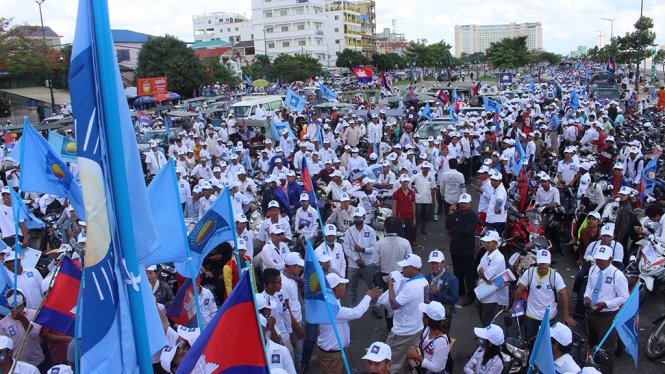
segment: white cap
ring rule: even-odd
[[[427,169],[431,168],[431,164],[427,161],[425,161],[421,164],[421,168],[429,168]]]
[[[369,183],[373,183],[377,182],[375,180],[368,177],[364,177],[366,178],[363,178],[362,183],[364,185],[371,184]]]
[[[569,327],[559,322],[550,327],[550,335],[552,339],[556,340],[559,344],[563,346],[569,346],[572,342],[572,332]]]
[[[300,253],[296,252],[289,252],[285,257],[285,263],[287,266],[294,265],[304,266],[304,261],[301,256]]]
[[[619,191],[619,194],[631,194],[634,190],[631,188],[627,186],[622,186]]]
[[[366,215],[366,212],[364,208],[362,207],[356,207],[353,213],[353,217],[361,217]]]
[[[470,203],[472,200],[471,195],[464,193],[462,194],[461,194],[459,198],[458,203]]]
[[[402,182],[410,182],[410,179],[408,175],[406,174],[401,174],[399,178],[399,181]]]
[[[190,345],[192,347],[200,335],[200,329],[198,328],[190,328],[182,326],[178,326],[177,332],[179,336],[186,340]]]
[[[238,238],[237,240],[237,244],[238,250],[247,250],[247,245],[246,241],[242,238]]]
[[[564,153],[573,153],[575,152],[575,148],[571,146],[569,146],[564,149]]]
[[[331,288],[334,288],[340,284],[345,284],[349,282],[349,280],[341,277],[335,273],[330,273],[326,275],[326,279],[328,282]]]
[[[615,169],[619,169],[623,170],[624,168],[623,164],[619,162],[618,162],[614,164],[613,168]]]
[[[420,269],[422,266],[422,262],[421,257],[415,254],[409,254],[408,256],[403,259],[405,260],[399,261],[398,260],[397,265],[401,267],[411,266]]]
[[[445,257],[443,253],[442,252],[438,250],[433,250],[429,255],[428,262],[437,262],[445,261]]]
[[[613,255],[613,251],[611,247],[603,245],[602,244],[594,254],[594,259],[605,260],[606,260],[610,259]]]
[[[490,175],[490,179],[497,180],[502,180],[502,174],[499,172],[495,171]]]
[[[639,149],[637,147],[633,146],[630,149],[630,153],[633,154],[637,154],[639,153]]]
[[[601,216],[599,212],[595,211],[590,211],[592,212],[588,213],[587,217],[593,217],[599,220],[601,219]]]
[[[173,347],[171,346],[167,346],[162,349],[160,356],[160,363],[162,367],[167,373],[171,373],[171,363],[173,359],[175,356],[177,350],[177,346]]]
[[[309,202],[309,195],[306,193],[302,193],[300,196],[299,201],[305,201]]]
[[[540,180],[541,182],[544,181],[551,181],[551,179],[549,175],[544,173],[540,176]]]
[[[9,248],[7,248],[3,251],[2,252],[3,255],[4,253],[3,262],[14,261],[16,257],[16,252],[13,250]],[[19,258],[20,260],[20,255]]]
[[[517,261],[520,257],[520,253],[518,252],[516,252],[512,254],[508,261],[508,262],[510,266],[514,266]]]
[[[285,233],[285,231],[281,224],[277,223],[279,224],[271,224],[269,229],[269,233],[272,234],[276,234]]]
[[[474,334],[480,338],[484,339],[488,341],[495,346],[499,346],[503,344],[504,340],[504,334],[502,329],[498,326],[494,324],[491,324],[484,328],[474,328]]]
[[[485,235],[479,240],[486,242],[492,241],[496,241],[499,242],[501,238],[500,237],[497,231],[493,230],[490,230],[485,233]]]
[[[382,362],[385,360],[392,360],[392,354],[391,347],[386,344],[378,341],[371,344],[367,350],[367,353],[361,358],[364,360],[368,360],[374,362]]]
[[[60,364],[52,367],[47,371],[47,374],[72,374],[74,373],[70,366],[64,364]]]
[[[336,226],[332,225],[333,224],[329,224],[324,226],[324,235],[326,236],[333,235],[337,235],[337,230]]]
[[[144,269],[147,271],[155,271],[157,270],[157,266],[156,265],[152,265],[147,267]]]
[[[581,168],[588,171],[589,169],[590,171],[591,165],[589,162],[583,162],[580,164],[580,168]]]
[[[350,196],[346,193],[342,193],[340,199],[340,201],[350,201]]]
[[[268,205],[268,209],[275,208],[280,208],[279,203],[275,200],[271,200]]]
[[[610,236],[614,236],[614,225],[610,224],[605,224],[607,225],[603,225],[600,231],[600,236],[604,236],[606,235]]]
[[[270,303],[270,300],[266,297],[258,297],[256,298],[257,302],[257,310],[265,309],[266,308],[271,309],[275,309],[278,305]]]
[[[13,349],[13,341],[9,337],[2,335],[0,335],[0,350],[3,349]]]
[[[551,254],[548,249],[546,249],[538,250],[536,257],[536,260],[537,264],[550,264],[551,262]]]
[[[241,214],[236,218],[236,222],[247,223],[248,221],[246,215],[242,214]]]
[[[429,303],[420,303],[418,307],[419,310],[433,320],[440,321],[445,320],[445,313],[446,315],[445,309],[441,303],[437,301],[433,301]]]
[[[318,262],[323,263],[330,261],[332,259],[329,253],[326,249],[325,247],[319,247],[315,252],[316,257]]]
[[[482,173],[489,173],[490,171],[490,170],[486,165],[482,165],[484,166],[481,166],[477,173],[481,174]]]

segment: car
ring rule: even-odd
[[[414,136],[417,135],[422,139],[426,139],[430,136],[435,138],[440,135],[440,129],[445,128],[449,126],[455,124],[448,118],[434,118],[431,123],[427,120],[420,122],[414,133]]]
[[[621,93],[619,89],[615,87],[611,86],[598,86],[600,87],[595,87],[591,89],[590,95],[592,98],[597,99],[616,100],[620,100]]]
[[[150,143],[151,140],[156,140],[159,142],[159,146],[166,152],[169,146],[169,139],[176,139],[178,135],[182,128],[170,128],[170,132],[167,138],[167,134],[166,129],[161,129],[153,130],[146,132],[141,139],[137,143],[139,151],[142,153],[147,151],[151,148]]]

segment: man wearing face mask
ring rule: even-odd
[[[13,355],[13,349],[14,345],[12,340],[9,337],[0,335],[0,372],[5,373],[11,373],[39,374],[39,370],[35,366],[18,360],[14,360]]]
[[[436,301],[440,303],[445,307],[447,328],[450,330],[452,319],[452,313],[455,313],[455,305],[459,298],[459,282],[456,276],[445,269],[445,256],[440,250],[435,250],[430,253],[428,261],[430,265],[431,272],[424,277],[429,283],[428,296],[428,301]]]

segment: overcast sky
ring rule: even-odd
[[[541,22],[543,26],[543,50],[565,54],[581,45],[591,47],[596,45],[599,32],[603,33],[608,43],[611,23],[600,18],[614,18],[614,36],[622,35],[633,30],[633,24],[639,18],[640,0],[480,0],[469,1],[405,0],[377,0],[377,32],[392,26],[392,18],[397,20],[397,33],[405,33],[407,40],[426,39],[430,43],[443,39],[450,44],[454,44],[454,24],[490,24],[516,22]],[[251,0],[219,1],[191,0],[109,0],[111,27],[115,29],[126,29],[158,36],[168,34],[174,35],[185,41],[193,41],[192,15],[216,12],[236,12],[251,17]],[[73,42],[77,4],[76,0],[46,0],[42,5],[44,24],[63,36],[63,43]],[[13,23],[39,25],[39,6],[32,0],[0,0],[1,17],[13,17]],[[644,14],[655,19],[656,44],[665,44],[665,0],[644,0]]]

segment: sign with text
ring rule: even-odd
[[[139,96],[153,95],[159,93],[167,93],[167,78],[165,77],[141,78],[137,79],[137,92]]]

